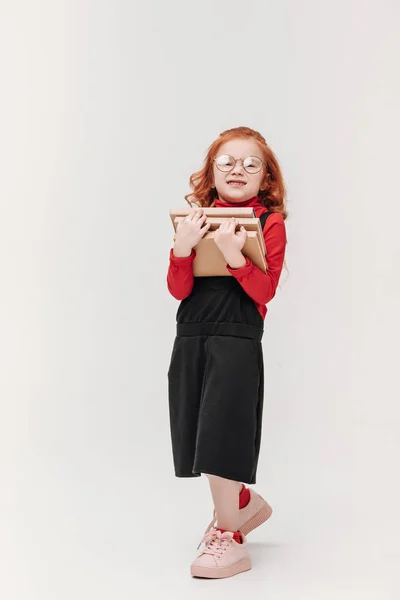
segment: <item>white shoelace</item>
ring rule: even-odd
[[[230,532],[226,532],[222,533],[218,530],[212,530],[203,537],[198,547],[204,542],[205,546],[204,554],[209,554],[220,558],[230,545],[234,535]]]

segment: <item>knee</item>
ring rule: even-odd
[[[229,484],[235,486],[241,487],[242,486],[241,482],[234,480],[227,479],[220,476],[204,473],[203,473],[208,479],[210,483],[221,484]]]
[[[226,481],[227,479],[220,476],[215,475],[211,474],[203,473],[210,481]]]

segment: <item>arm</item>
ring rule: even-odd
[[[256,302],[260,304],[266,304],[274,297],[279,280],[283,265],[286,243],[286,231],[284,221],[280,214],[275,213],[268,218],[263,232],[265,243],[268,268],[265,274],[247,258],[245,258],[245,264],[239,268],[233,268],[229,265],[227,265],[228,270],[238,281],[246,293]]]
[[[174,248],[170,250],[170,260],[167,278],[168,291],[178,300],[182,300],[189,296],[193,288],[194,283],[193,266],[193,262],[196,255],[194,248],[209,229],[209,224],[206,223],[206,217],[200,207],[192,209],[187,217],[177,225]]]
[[[170,259],[167,277],[167,283],[168,289],[172,296],[178,300],[182,300],[190,295],[193,288],[194,281],[193,270],[193,261],[195,257],[195,251],[194,249],[188,257],[175,257],[172,248],[170,251]]]

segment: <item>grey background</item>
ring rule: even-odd
[[[0,532],[1,596],[11,600],[220,597],[221,593],[280,599],[398,599],[399,465],[400,445],[398,361],[400,281],[398,165],[399,115],[399,4],[388,0],[210,2],[49,1],[17,1],[0,2],[1,114],[0,241],[1,305]],[[183,205],[190,174],[200,166],[207,147],[223,129],[245,124],[261,131],[278,156],[289,188],[288,261],[276,298],[270,304],[265,333],[266,392],[263,444],[257,486],[276,510],[270,523],[250,537],[254,569],[241,577],[222,582],[191,581],[188,570],[199,538],[212,515],[206,481],[174,479],[169,436],[166,383],[177,304],[167,293],[165,279],[172,236],[168,208]]]

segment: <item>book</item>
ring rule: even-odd
[[[263,234],[260,221],[258,217],[246,218],[241,218],[236,218],[238,225],[238,230],[242,225],[246,230],[247,232],[254,231],[258,233],[259,239],[265,253],[265,247]],[[210,232],[214,231],[218,229],[222,223],[232,217],[227,215],[222,217],[207,217],[207,221],[210,225]],[[175,232],[177,226],[185,217],[181,216],[177,216],[174,220]]]
[[[238,218],[253,218],[256,216],[253,207],[224,208],[220,208],[212,207],[210,208],[202,208],[204,214],[209,217],[222,217],[229,218],[233,217]],[[170,217],[174,225],[175,217],[185,217],[189,215],[191,209],[188,205],[188,207],[170,209]]]
[[[242,251],[243,255],[247,257],[263,272],[267,271],[266,253],[264,239],[260,221],[255,215],[253,208],[217,208],[213,207],[203,209],[211,226],[209,230],[195,247],[196,255],[193,265],[193,272],[196,277],[209,276],[231,276],[231,273],[227,270],[224,256],[215,244],[214,238],[215,232],[224,221],[233,217],[237,219],[239,227],[244,226],[247,232],[247,238]],[[170,216],[175,232],[178,225],[189,213],[191,209],[189,207],[180,209],[170,209]]]
[[[196,277],[209,276],[232,276],[226,267],[226,261],[223,255],[214,242],[214,231],[206,234],[195,248],[196,256],[193,262],[193,272]],[[262,253],[256,232],[248,232],[247,238],[244,246],[241,252],[248,258],[261,270],[265,273],[267,269],[265,255]]]

